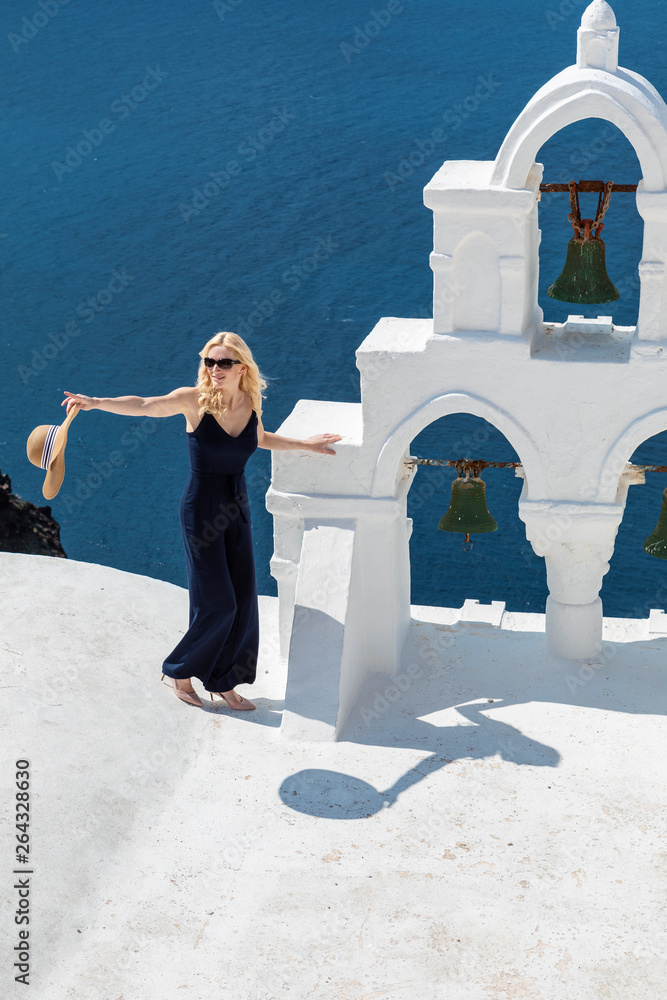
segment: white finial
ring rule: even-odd
[[[577,68],[603,69],[614,74],[618,67],[618,46],[620,33],[613,10],[606,0],[593,0],[582,14],[581,25],[578,30],[577,57]]]
[[[582,16],[581,25],[584,28],[600,31],[604,31],[611,30],[617,27],[616,19],[613,11],[610,5],[604,0],[593,0],[593,2],[587,7]]]

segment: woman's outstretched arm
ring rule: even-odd
[[[188,417],[194,413],[196,421],[197,406],[196,402],[197,392],[196,387],[181,387],[163,396],[150,397],[126,396],[105,398],[91,397],[66,391],[62,405],[66,405],[68,414],[72,405],[77,405],[83,410],[99,409],[108,412],[129,416],[167,417],[183,413]]]
[[[315,435],[303,440],[290,438],[265,431],[260,417],[258,415],[258,425],[257,429],[258,447],[271,450],[307,450],[332,455],[337,453],[329,446],[342,439],[341,435],[328,433]]]

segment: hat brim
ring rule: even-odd
[[[69,426],[80,407],[72,405],[65,421],[59,428],[55,439],[51,458],[42,489],[43,496],[48,500],[53,499],[61,488],[65,472],[65,462],[64,453]]]
[[[65,471],[64,450],[61,450],[58,456],[52,460],[46,475],[42,489],[42,492],[45,499],[52,500],[58,493],[63,483]]]

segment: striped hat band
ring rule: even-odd
[[[59,425],[51,425],[48,430],[45,440],[41,460],[41,468],[44,470],[48,470],[57,433],[59,429]]]

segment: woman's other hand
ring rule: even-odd
[[[310,450],[325,454],[335,455],[337,453],[329,446],[337,441],[341,440],[343,436],[335,434],[325,433],[312,436],[305,440],[305,444],[307,444]]]

